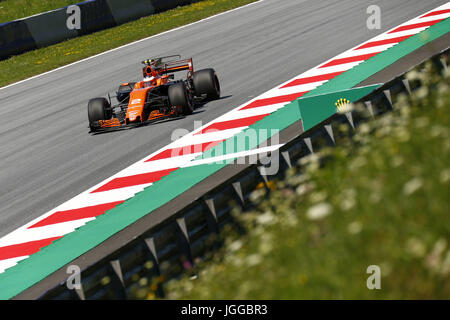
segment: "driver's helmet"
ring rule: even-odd
[[[146,66],[143,70],[143,74],[144,78],[152,76],[153,72],[154,73],[151,67],[152,66]]]
[[[143,83],[144,87],[148,87],[152,85],[152,81],[156,78],[154,76],[154,72],[151,67],[152,66],[146,66],[143,70]]]

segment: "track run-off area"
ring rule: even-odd
[[[381,30],[370,30],[366,27],[367,7],[378,3],[361,1],[325,1],[265,0],[171,32],[141,41],[0,90],[1,108],[6,118],[0,132],[2,165],[0,169],[1,192],[0,225],[0,271],[7,275],[14,265],[66,235],[82,228],[85,224],[134,196],[165,176],[181,168],[218,161],[214,158],[198,160],[199,155],[293,101],[346,71],[449,17],[450,4],[445,1],[378,1],[382,12]],[[112,91],[118,83],[136,78],[140,71],[139,62],[148,57],[177,53],[193,58],[196,69],[211,67],[216,69],[222,85],[222,99],[209,103],[184,119],[129,130],[90,136],[87,127],[86,103],[91,97],[103,96]],[[182,129],[190,132],[173,142],[173,133]],[[274,145],[263,150],[252,150],[238,155],[274,150],[280,146]],[[235,153],[221,158],[236,158]]]

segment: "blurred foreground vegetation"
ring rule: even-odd
[[[334,148],[323,149],[320,153],[302,159],[295,168],[290,169],[285,180],[275,182],[276,190],[266,193],[265,189],[256,190],[251,197],[256,209],[242,214],[237,207],[233,213],[246,230],[246,234],[237,236],[231,228],[223,231],[225,244],[222,249],[196,266],[196,277],[189,273],[180,280],[172,280],[165,287],[168,299],[448,299],[450,295],[450,221],[449,217],[450,175],[450,107],[449,72],[441,79],[429,63],[423,71],[413,70],[408,75],[409,80],[420,79],[424,84],[411,99],[405,95],[399,96],[392,112],[358,127],[355,135]],[[381,271],[381,290],[368,290],[366,283],[368,277],[367,268],[371,265],[379,266]],[[154,298],[154,286],[143,286],[136,292],[136,298]]]

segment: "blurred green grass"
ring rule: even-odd
[[[4,23],[37,14],[67,6],[78,3],[83,2],[82,0],[47,0],[43,1],[39,0],[5,0],[0,2],[0,23]]]
[[[424,85],[412,99],[404,95],[400,96],[392,112],[358,127],[353,139],[347,138],[334,148],[329,148],[301,160],[297,166],[289,170],[286,179],[275,182],[276,190],[267,194],[264,188],[256,191],[250,196],[257,209],[242,214],[237,207],[232,213],[247,231],[245,235],[232,234],[234,229],[229,228],[223,232],[226,245],[216,254],[202,262],[181,280],[174,280],[165,285],[168,299],[448,299],[450,295],[450,222],[449,214],[450,176],[450,89],[449,72],[444,79],[438,77],[431,64],[427,64],[425,70],[408,72],[409,79],[421,79]],[[381,268],[381,290],[368,290],[366,283],[369,275],[366,270],[372,264]],[[135,291],[136,298],[154,298],[155,294],[148,286],[142,286]],[[197,273],[198,278],[189,278],[193,271]],[[345,132],[347,125],[338,130]]]
[[[106,51],[150,36],[182,26],[256,1],[257,0],[206,0],[194,4],[180,7],[164,12],[139,19],[119,26],[69,40],[47,47],[35,50],[0,61],[0,87],[74,62]]]

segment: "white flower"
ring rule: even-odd
[[[411,71],[406,74],[406,78],[410,81],[415,80],[420,78],[420,74],[415,70],[413,70]]]
[[[265,195],[266,191],[264,188],[253,191],[250,195],[250,201],[255,202],[256,202],[261,199]]]
[[[349,224],[347,229],[350,234],[357,234],[361,232],[362,230],[362,223],[358,221],[355,221]]]
[[[288,181],[290,184],[295,185],[299,185],[305,182],[309,179],[307,175],[303,174],[298,174],[294,176],[289,178]]]
[[[298,224],[298,220],[296,215],[295,212],[288,211],[285,215],[281,222],[284,226],[294,226]]]
[[[391,163],[392,167],[396,168],[402,165],[404,162],[403,158],[399,156],[395,156],[391,159]]]
[[[446,255],[442,264],[441,274],[446,275],[450,273],[450,250],[448,251],[447,251]]]
[[[381,275],[383,277],[385,277],[391,274],[392,268],[391,264],[389,262],[385,261],[380,263]]]
[[[353,189],[347,189],[343,191],[340,196],[341,201],[340,204],[340,208],[344,211],[350,210],[351,209],[355,206],[356,202],[355,197],[356,199],[356,191]]]
[[[417,191],[418,190],[423,186],[423,180],[419,177],[414,177],[414,178],[407,182],[403,187],[403,193],[406,195],[410,195]]]
[[[351,198],[346,198],[341,200],[340,207],[343,211],[347,211],[351,209],[355,206],[355,199]]]
[[[447,168],[443,170],[440,175],[440,182],[443,184],[448,182],[449,180],[450,182],[450,168]]]
[[[430,132],[431,136],[434,138],[441,136],[445,137],[447,134],[447,129],[444,127],[439,125],[435,125],[431,127]]]
[[[256,222],[262,225],[269,225],[274,223],[275,221],[275,216],[270,212],[265,212],[265,213],[260,215],[256,218]]]
[[[141,278],[139,281],[139,285],[142,286],[147,286],[148,284],[148,279],[145,277]]]
[[[241,241],[238,240],[233,242],[229,245],[229,250],[232,252],[238,251],[242,246],[243,245]]]
[[[415,238],[409,238],[407,242],[407,251],[411,253],[413,255],[417,257],[421,257],[425,255],[426,251],[426,247],[425,246],[419,239]]]
[[[374,204],[379,203],[381,199],[382,198],[380,193],[378,191],[376,192],[372,192],[369,197],[369,201]]]
[[[310,201],[316,203],[321,202],[325,200],[327,196],[327,193],[323,191],[321,192],[315,192],[310,195]]]
[[[260,264],[263,260],[261,256],[257,254],[253,254],[249,256],[248,256],[246,260],[248,266],[254,266]]]
[[[303,184],[299,185],[296,189],[296,194],[300,196],[301,196],[307,193],[310,189],[308,188],[308,184]]]
[[[358,129],[362,134],[366,134],[370,133],[371,128],[369,124],[365,123],[361,124],[358,128]]]
[[[450,68],[446,68],[445,70],[444,68],[443,75],[445,78],[446,78],[450,77]]]
[[[271,235],[267,233],[266,233],[261,236],[261,241],[259,245],[259,251],[264,255],[265,255],[271,252],[273,248],[273,241],[274,241]]]
[[[396,134],[398,138],[401,142],[406,142],[410,140],[410,134],[406,129],[402,128],[398,128],[396,131]]]
[[[429,91],[427,87],[424,86],[422,87],[416,91],[416,96],[420,99],[422,99],[428,96],[429,95]]]
[[[304,157],[303,157],[299,160],[299,164],[302,165],[306,165],[312,162],[318,162],[320,159],[318,154],[317,153],[313,153],[313,154],[308,155]]]
[[[443,238],[440,238],[435,244],[433,249],[432,254],[439,256],[444,252],[447,246],[447,240]]]
[[[236,267],[242,267],[244,263],[243,262],[241,258],[234,256],[232,256],[229,260],[232,265]]]
[[[332,210],[332,208],[330,204],[326,203],[319,203],[309,208],[306,214],[307,218],[311,220],[319,220],[324,218],[330,214]]]
[[[366,165],[367,163],[367,159],[361,156],[357,156],[350,164],[350,168],[355,169],[357,169]]]
[[[445,251],[447,246],[447,240],[443,238],[440,238],[435,244],[432,250],[428,255],[426,258],[425,265],[430,269],[435,272],[437,272],[441,269],[442,265],[442,255]]]

